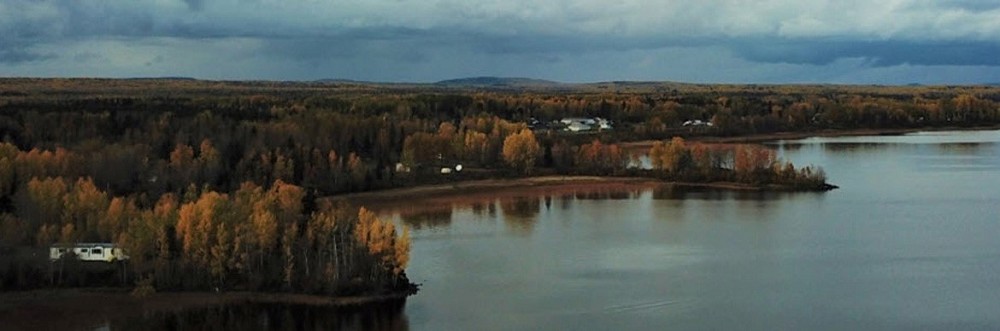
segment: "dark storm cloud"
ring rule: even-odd
[[[931,0],[929,1],[918,1],[913,5],[918,6],[932,6],[941,9],[959,9],[978,12],[1000,9],[1000,2],[993,0]]]
[[[867,60],[873,66],[892,66],[904,64],[921,65],[1000,66],[1000,42],[946,41],[897,41],[893,40],[879,41],[825,41],[807,40],[783,41],[755,40],[751,42],[743,41],[733,42],[731,47],[738,56],[755,62],[824,65],[846,58],[858,58]]]
[[[1000,66],[1000,4],[991,0],[902,0],[884,3],[858,0],[762,0],[751,3],[741,0],[672,1],[668,0],[622,0],[611,2],[596,0],[429,0],[417,1],[381,0],[278,1],[274,0],[4,0],[0,2],[0,64],[0,72],[32,73],[30,63],[61,63],[89,61],[96,75],[132,74],[158,65],[152,58],[165,55],[179,71],[219,66],[215,61],[252,64],[258,67],[239,70],[240,75],[288,73],[287,79],[295,79],[318,68],[330,68],[332,77],[342,70],[360,74],[404,66],[442,66],[421,68],[420,76],[429,72],[480,73],[486,68],[536,68],[560,64],[570,67],[621,67],[623,58],[649,65],[645,72],[667,69],[676,63],[707,65],[706,58],[724,62],[718,66],[776,65],[829,66],[847,59],[871,68],[902,66]],[[657,60],[663,54],[693,57]],[[261,67],[267,63],[279,63],[283,66]],[[227,47],[205,47],[221,43]],[[593,77],[583,72],[576,77]]]
[[[47,53],[45,54],[25,51],[16,49],[10,49],[6,50],[0,50],[0,63],[15,64],[26,62],[42,61],[55,58],[55,54]]]
[[[183,0],[188,6],[190,9],[195,10],[197,11],[202,9],[204,5],[204,0]]]
[[[368,59],[375,58],[390,59],[413,64],[418,63],[425,59],[424,53],[427,49],[422,46],[427,44],[407,39],[387,39],[367,38],[361,39],[348,36],[327,36],[323,37],[273,38],[261,40],[261,56],[311,63],[316,63],[326,61]]]
[[[1000,66],[1000,42],[960,41],[912,41],[890,40],[867,41],[845,40],[790,40],[778,37],[733,39],[729,38],[705,38],[698,40],[675,38],[586,38],[549,35],[517,36],[495,35],[484,33],[463,33],[450,30],[419,30],[390,28],[348,32],[343,34],[307,38],[267,39],[276,54],[303,59],[311,59],[329,57],[340,58],[375,54],[415,54],[433,48],[453,49],[458,48],[474,52],[497,55],[533,54],[554,57],[569,53],[614,51],[652,50],[671,47],[716,47],[730,50],[736,56],[753,62],[826,65],[841,59],[864,59],[870,65],[879,67],[905,64],[923,65]]]

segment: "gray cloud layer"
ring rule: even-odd
[[[1000,60],[1000,2],[979,0],[809,1],[781,0],[746,1],[738,0],[676,1],[638,0],[558,0],[546,1],[524,0],[160,0],[111,1],[99,0],[6,0],[0,3],[0,75],[64,75],[119,76],[190,75],[202,78],[242,78],[303,79],[335,77],[381,80],[430,80],[479,74],[536,76],[573,81],[616,79],[682,79],[698,81],[793,81],[836,80],[866,82],[881,68],[910,70],[911,76],[930,81],[925,74],[945,68],[974,67],[981,69],[973,81],[992,79]],[[858,78],[832,76],[845,70],[856,72]],[[703,66],[703,75],[676,66]]]

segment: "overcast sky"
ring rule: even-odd
[[[179,76],[209,79],[307,80],[333,78],[379,81],[427,82],[470,76],[528,77],[573,82],[620,80],[659,80],[718,83],[797,83],[923,84],[1000,82],[1000,0],[702,0],[682,1],[660,0],[54,0],[0,0],[0,76],[65,77],[138,77]]]

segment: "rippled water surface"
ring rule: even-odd
[[[1000,131],[919,133],[900,136],[817,138],[768,144],[797,165],[819,164],[840,189],[824,193],[784,193],[683,191],[667,188],[618,191],[580,191],[426,208],[422,212],[383,211],[383,216],[411,226],[414,240],[409,277],[423,286],[400,310],[373,316],[386,323],[367,325],[376,328],[427,330],[611,330],[616,329],[773,330],[1000,329]]]

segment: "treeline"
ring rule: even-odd
[[[412,290],[404,272],[409,256],[409,231],[398,232],[393,224],[378,219],[372,212],[343,205],[325,205],[309,208],[304,203],[306,195],[302,187],[278,181],[266,188],[247,182],[230,194],[208,190],[190,189],[183,197],[168,193],[159,197],[153,206],[144,209],[133,197],[111,197],[86,177],[71,181],[61,177],[31,178],[18,202],[19,215],[3,214],[3,239],[6,243],[46,248],[54,243],[69,244],[81,242],[115,242],[127,251],[129,259],[120,262],[122,276],[95,282],[103,285],[142,280],[144,285],[159,289],[188,290],[228,289],[306,292],[338,295]],[[7,260],[0,268],[3,288],[26,288],[44,286],[87,286],[94,268],[85,268],[70,255],[50,264],[46,250],[42,261]]]
[[[604,145],[633,140],[664,140],[675,136],[743,134],[836,129],[995,125],[1000,122],[1000,89],[975,87],[714,86],[671,84],[594,84],[559,90],[509,91],[446,89],[417,85],[314,84],[241,82],[73,80],[2,80],[0,89],[9,92],[0,101],[0,138],[40,160],[56,154],[74,166],[57,175],[91,177],[96,185],[115,195],[146,194],[141,204],[150,205],[163,193],[182,194],[192,184],[231,193],[247,180],[263,186],[278,180],[302,186],[310,195],[321,196],[449,180],[428,174],[460,164],[469,169],[461,178],[491,177],[524,167],[506,161],[503,149],[507,137],[522,131],[532,117],[544,124],[565,117],[601,117],[613,120],[615,129],[595,135],[562,133],[556,129],[535,128],[540,153],[531,166],[565,173],[578,171],[565,151],[582,148],[597,138]],[[711,121],[714,126],[693,128],[681,126],[687,120]],[[582,167],[610,168],[583,162]],[[0,198],[0,207],[11,205]]]
[[[0,134],[6,143],[1,156],[17,167],[17,180],[23,182],[35,176],[91,177],[97,185],[116,195],[146,194],[146,205],[163,193],[182,194],[191,183],[227,192],[235,190],[246,180],[263,185],[279,180],[300,185],[315,195],[328,195],[418,184],[423,177],[397,171],[397,164],[401,163],[416,170],[460,163],[487,168],[502,163],[501,148],[507,136],[525,128],[525,124],[486,115],[461,119],[455,123],[408,117],[350,115],[326,109],[288,111],[277,106],[270,111],[275,115],[263,118],[241,115],[227,116],[208,110],[186,117],[170,112],[165,113],[133,111],[92,114],[76,111],[31,112],[0,112]]]
[[[735,145],[707,144],[698,143],[688,144],[682,138],[676,137],[669,141],[654,143],[649,152],[649,156],[653,169],[659,171],[655,174],[661,178],[678,181],[697,182],[733,182],[757,186],[770,185],[777,185],[792,189],[828,189],[833,187],[827,184],[825,172],[820,167],[808,166],[797,169],[792,163],[778,159],[774,151],[755,145],[739,144]]]
[[[834,187],[826,183],[826,176],[821,167],[809,166],[798,168],[792,163],[778,159],[774,150],[751,144],[723,144],[687,143],[683,138],[675,137],[671,140],[655,142],[645,154],[631,152],[615,143],[608,144],[596,139],[589,143],[578,146],[573,146],[561,140],[540,156],[549,159],[557,173],[565,174],[611,176],[638,176],[659,178],[663,180],[694,183],[728,182],[744,184],[755,187],[770,186],[798,190],[826,190]],[[648,156],[650,168],[646,170],[642,164],[642,156]]]

